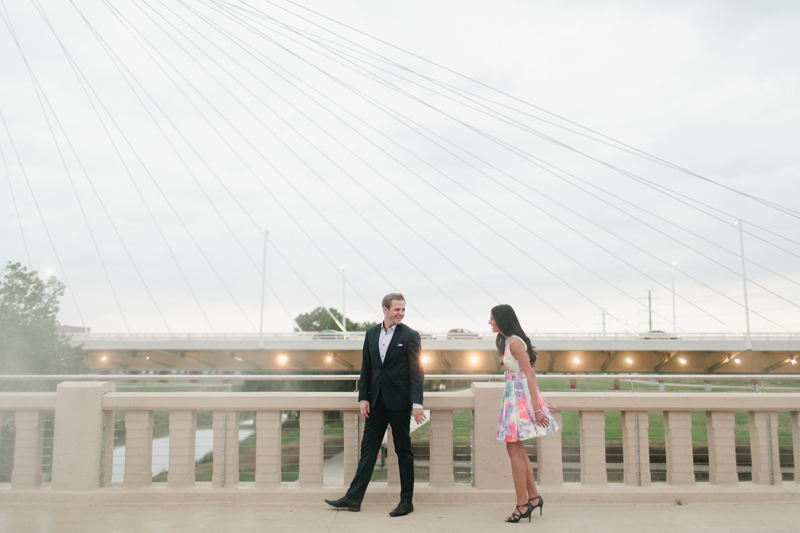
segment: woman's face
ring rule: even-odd
[[[492,328],[492,332],[497,333],[501,332],[500,331],[493,317],[490,312],[490,317],[489,324]]]

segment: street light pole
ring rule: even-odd
[[[344,332],[347,332],[346,317],[346,273],[345,266],[341,264],[340,268],[342,273],[343,282],[342,297],[342,328]]]
[[[260,324],[259,333],[259,349],[263,348],[263,335],[264,313],[265,296],[266,274],[267,244],[268,244],[269,230],[264,230],[264,237],[263,258],[262,267],[262,279],[261,302]]]
[[[745,257],[743,237],[743,226],[742,221],[737,219],[735,223],[738,227],[740,242],[742,269],[742,277],[744,293],[745,310],[746,318],[746,331],[745,350],[751,350],[752,346],[751,341],[748,298],[747,289],[747,283],[745,263]]]
[[[675,273],[677,262],[672,260],[671,267],[672,294],[672,300],[673,322],[673,333],[677,334],[676,312],[675,293]]]

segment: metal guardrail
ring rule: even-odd
[[[644,340],[723,341],[744,340],[746,335],[735,333],[690,333],[673,335],[669,333],[655,335],[646,332],[636,334],[622,333],[528,333],[532,341],[561,341]],[[191,340],[195,341],[220,340],[259,340],[259,333],[221,333],[215,334],[193,333],[141,333],[127,334],[105,333],[66,333],[73,341],[90,340],[173,340]],[[301,332],[263,333],[260,338],[264,340],[309,340],[313,339],[332,340],[363,339],[365,331],[346,332]],[[454,340],[494,339],[495,334],[488,332],[462,333],[434,332],[432,333],[420,332],[422,339]],[[765,341],[800,340],[800,333],[751,333],[751,339]]]
[[[359,374],[325,374],[321,375],[285,374],[200,374],[87,374],[85,375],[0,375],[0,381],[114,381],[118,380],[161,381],[347,381],[361,379]],[[537,374],[537,379],[542,381],[557,380],[591,381],[604,380],[650,380],[661,382],[696,380],[705,381],[759,381],[763,380],[800,381],[800,375],[794,374],[683,374],[679,375],[651,374],[597,374],[585,375],[563,374]],[[504,374],[432,374],[424,376],[424,380],[479,381],[496,381],[505,379]]]

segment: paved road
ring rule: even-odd
[[[800,530],[800,507],[797,503],[711,504],[676,505],[672,504],[603,505],[593,504],[545,504],[544,517],[534,516],[532,523],[503,524],[502,519],[510,510],[508,505],[489,504],[464,506],[419,504],[413,515],[397,518],[388,517],[391,505],[366,505],[360,513],[338,512],[317,501],[306,506],[285,504],[233,506],[211,505],[137,505],[115,506],[0,506],[0,530],[4,533],[154,533],[158,532],[191,533],[230,531],[238,533],[261,532],[326,533],[431,531],[461,533],[511,531],[517,530],[562,533],[572,532],[623,533],[658,532],[727,533],[796,532]]]

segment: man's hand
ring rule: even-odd
[[[360,415],[366,418],[369,418],[370,406],[370,402],[368,401],[361,401],[360,403],[359,401],[360,407]]]
[[[426,419],[426,417],[422,408],[414,408],[413,411],[413,415],[414,419],[417,424],[422,424]]]

